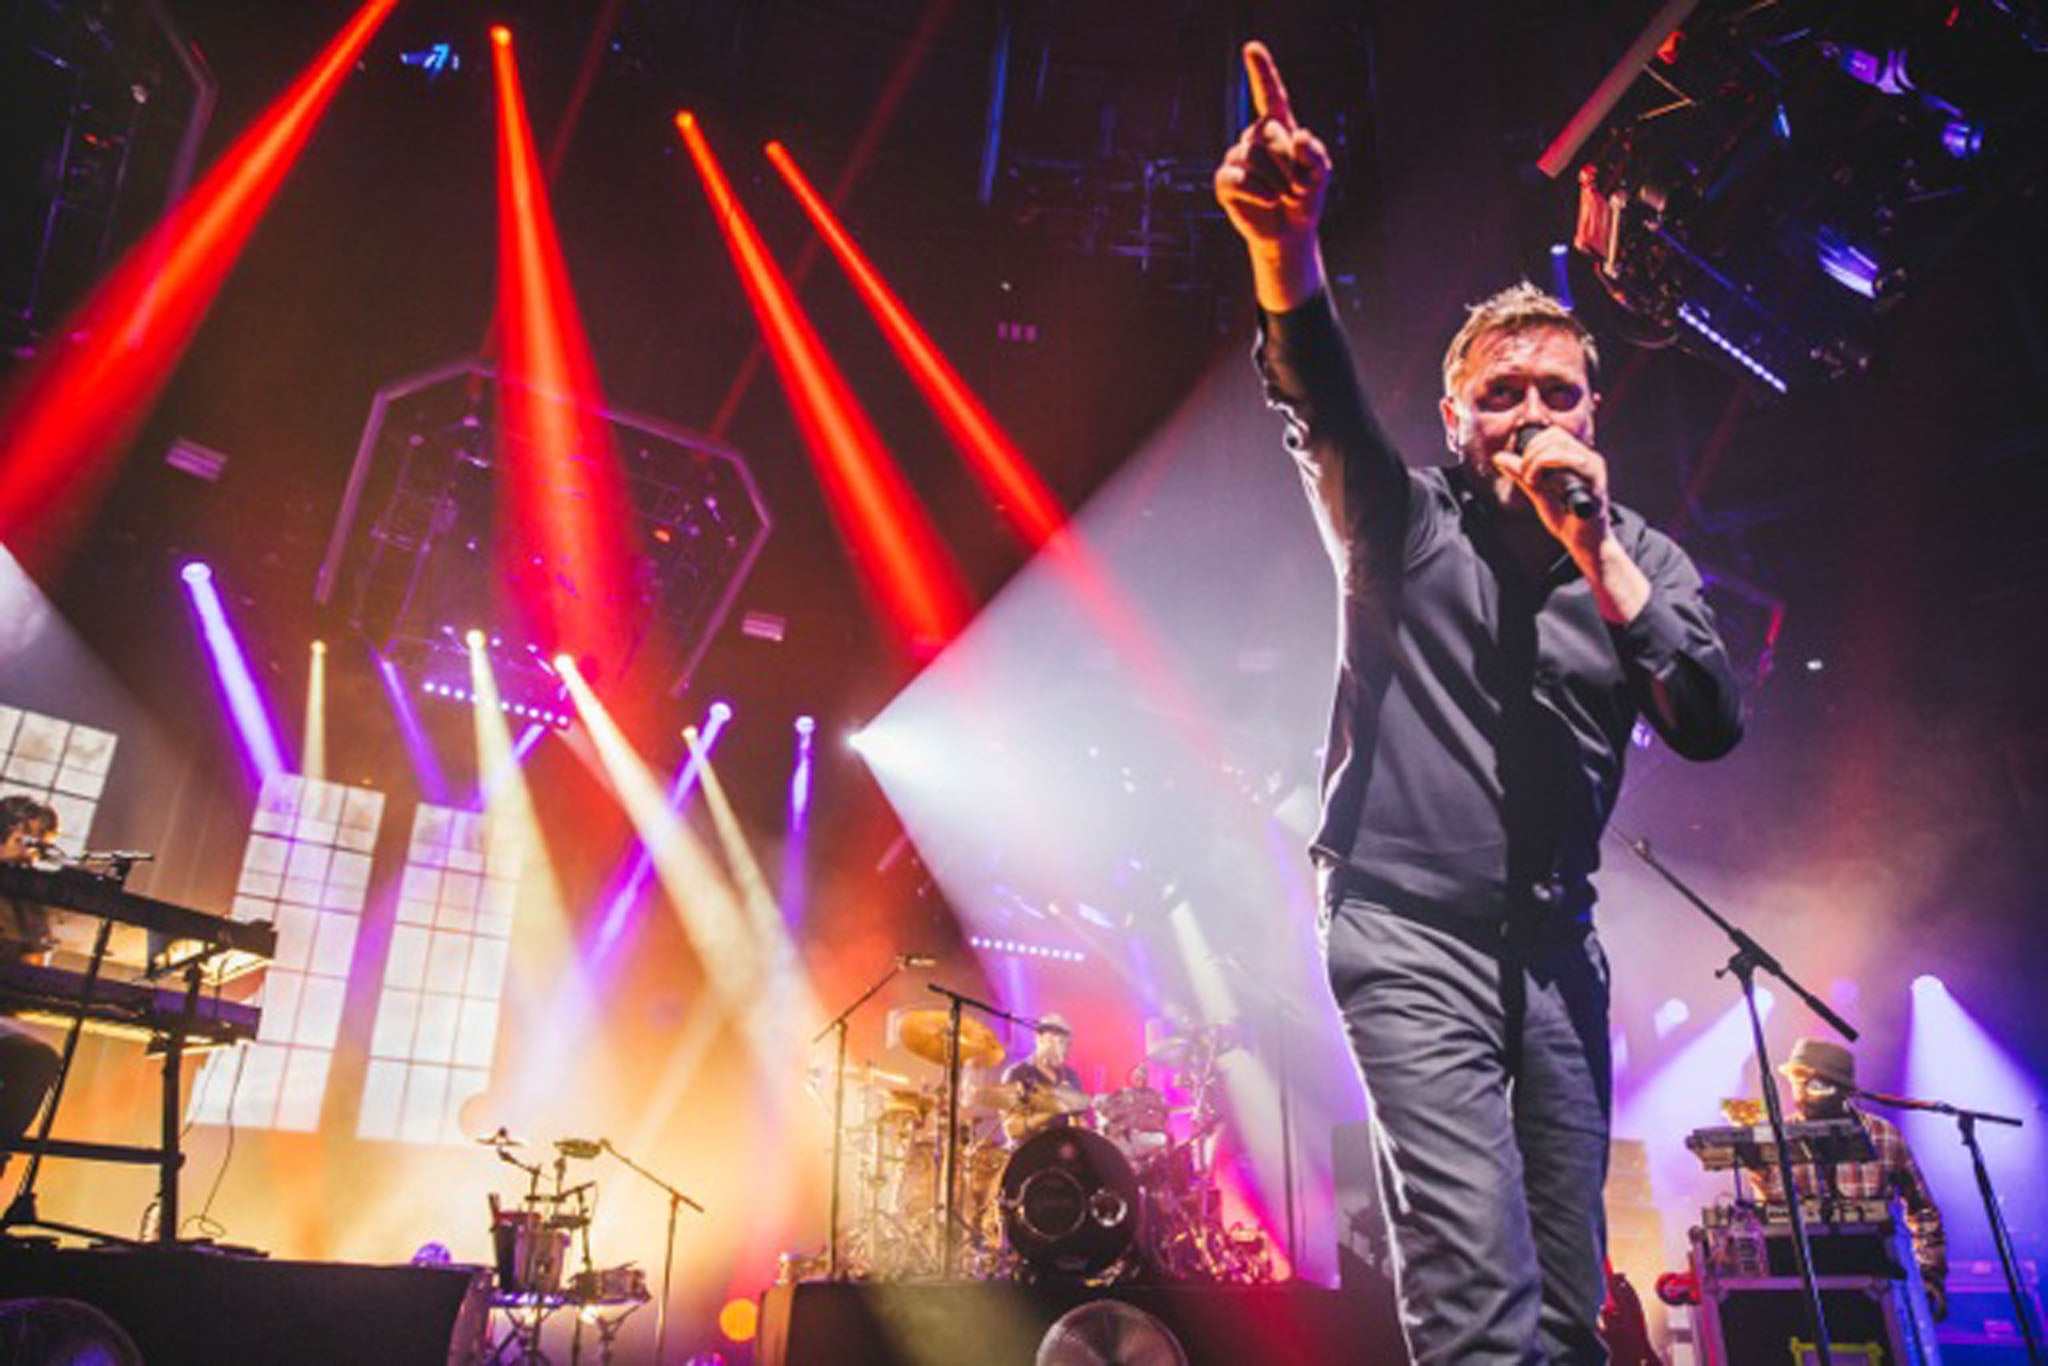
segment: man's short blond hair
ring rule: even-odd
[[[1600,356],[1592,333],[1563,302],[1525,280],[1502,290],[1468,309],[1468,316],[1447,347],[1442,366],[1445,396],[1456,398],[1473,349],[1482,337],[1549,328],[1561,330],[1580,342],[1589,381],[1596,381]]]

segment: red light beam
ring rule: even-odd
[[[709,198],[822,481],[838,527],[898,631],[914,654],[927,658],[955,636],[965,619],[965,591],[929,520],[797,302],[788,283],[732,189],[692,114],[679,112],[675,121]]]
[[[983,485],[1030,547],[1039,548],[1066,524],[1064,508],[855,244],[780,142],[770,142],[765,153],[798,200],[876,318],[894,350],[912,374]]]
[[[130,252],[55,335],[40,359],[21,377],[0,409],[0,541],[9,541],[29,519],[45,515],[62,499],[86,499],[109,472],[110,458],[153,405],[259,221],[334,96],[396,0],[367,0],[347,26],[181,202]]]
[[[568,277],[520,85],[510,32],[501,26],[491,29],[494,80],[498,101],[498,264],[499,454],[510,525],[499,546],[508,587],[530,628],[553,650],[565,652],[616,678],[633,632],[625,491],[601,387]]]
[[[856,244],[780,142],[771,141],[765,151],[844,270],[992,502],[1004,513],[1016,534],[1033,550],[1046,552],[1078,598],[1099,622],[1105,636],[1145,679],[1170,715],[1195,716],[1201,709],[1159,643],[1070,528],[1064,507]]]

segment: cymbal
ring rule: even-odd
[[[887,1089],[882,1093],[881,1108],[885,1114],[901,1112],[922,1115],[930,1110],[934,1102],[933,1097],[920,1090],[913,1088],[897,1087]]]
[[[502,1149],[522,1147],[526,1146],[526,1141],[513,1135],[502,1125],[492,1134],[476,1138],[476,1144]]]
[[[899,1040],[902,1047],[915,1056],[943,1066],[947,1060],[950,1012],[942,1008],[907,1012],[900,1017]],[[1003,1057],[1004,1049],[994,1031],[977,1019],[963,1015],[960,1020],[959,1057],[963,1065],[992,1065]]]
[[[1084,1110],[1090,1106],[1091,1098],[1087,1093],[1068,1087],[1029,1086],[1020,1082],[993,1084],[979,1089],[974,1098],[978,1105],[991,1105],[1007,1113],[1041,1117]]]
[[[1216,1025],[1197,1029],[1188,1034],[1163,1039],[1148,1052],[1145,1062],[1171,1068],[1183,1068],[1205,1055],[1213,1059],[1233,1050],[1239,1045],[1230,1026]]]

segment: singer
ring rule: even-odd
[[[1618,795],[1631,729],[1640,715],[1683,757],[1711,760],[1741,737],[1740,696],[1694,566],[1672,542],[1608,499],[1608,465],[1595,447],[1597,349],[1585,327],[1555,300],[1524,284],[1475,307],[1446,352],[1441,417],[1455,465],[1410,469],[1372,415],[1326,287],[1317,231],[1332,167],[1322,142],[1296,121],[1274,59],[1255,42],[1245,52],[1256,117],[1217,168],[1216,196],[1248,247],[1260,316],[1259,364],[1336,570],[1341,594],[1340,659],[1315,857],[1328,976],[1371,1102],[1382,1204],[1390,1220],[1403,1325],[1417,1366],[1605,1362],[1596,1324],[1604,1293],[1602,1200],[1611,1102],[1607,964],[1591,923],[1599,839]]]

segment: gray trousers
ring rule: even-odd
[[[1601,1366],[1608,1358],[1596,1328],[1605,1293],[1603,1200],[1611,1103],[1607,963],[1592,928],[1558,923],[1530,933],[1455,933],[1350,896],[1333,895],[1324,908],[1327,970],[1370,1101],[1381,1203],[1390,1223],[1402,1323],[1416,1365]]]

